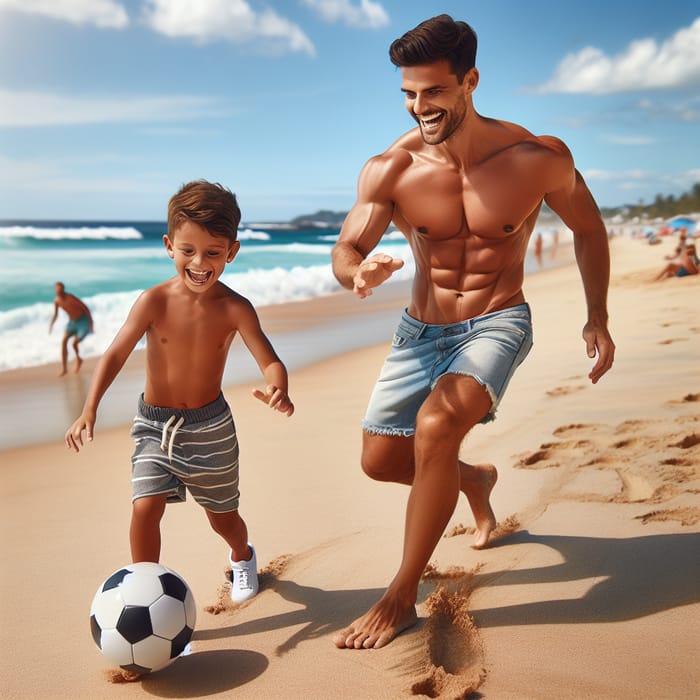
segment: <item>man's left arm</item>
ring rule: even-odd
[[[610,273],[610,258],[607,232],[598,208],[583,178],[572,165],[563,179],[563,186],[548,193],[544,200],[573,232],[576,258],[583,284],[588,315],[583,334],[588,356],[597,360],[588,376],[594,384],[611,368],[614,360],[615,346],[608,330],[607,296]]]

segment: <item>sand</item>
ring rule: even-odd
[[[418,624],[380,651],[336,650],[330,637],[375,602],[394,573],[400,558],[406,487],[372,482],[359,471],[360,419],[393,328],[372,345],[294,369],[290,389],[298,411],[288,420],[250,398],[251,385],[230,386],[225,392],[236,416],[241,445],[241,510],[258,553],[262,584],[260,595],[238,609],[226,603],[223,586],[227,552],[194,502],[168,508],[163,524],[162,562],[184,575],[197,599],[198,619],[190,655],[135,683],[118,683],[90,637],[87,612],[98,584],[128,560],[130,440],[128,422],[98,430],[95,441],[77,456],[61,445],[62,427],[53,439],[0,452],[3,474],[1,498],[0,696],[5,699],[127,699],[148,697],[329,700],[421,698],[558,699],[696,698],[700,696],[700,356],[699,277],[651,282],[673,242],[653,247],[640,240],[612,239],[611,329],[618,348],[615,366],[595,387],[585,378],[590,366],[579,334],[586,314],[576,266],[570,265],[528,276],[525,289],[535,322],[535,347],[513,380],[494,423],[476,428],[462,446],[465,459],[497,463],[500,478],[492,497],[501,536],[485,551],[470,549],[472,517],[462,498],[420,586]],[[34,397],[43,385],[46,396],[63,395],[59,418],[73,409],[68,390],[46,368],[0,375],[4,416],[22,414],[26,423],[43,421]],[[363,321],[363,303],[346,294],[327,299],[318,315],[341,313],[349,324]],[[381,299],[370,315],[400,308],[401,298]],[[265,323],[292,323],[285,310]]]

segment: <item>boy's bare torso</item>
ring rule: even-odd
[[[150,323],[147,329],[147,371],[145,391],[145,401],[154,405],[174,407],[198,407],[211,402],[219,396],[228,351],[237,331],[237,319],[248,303],[241,297],[220,283],[208,295],[194,295],[185,289],[177,277],[147,291],[147,305]]]

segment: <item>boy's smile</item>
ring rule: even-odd
[[[188,289],[200,293],[208,289],[219,279],[227,263],[233,260],[240,246],[238,241],[232,242],[226,237],[213,235],[204,227],[191,221],[187,220],[163,238],[167,252],[174,261],[178,274]]]

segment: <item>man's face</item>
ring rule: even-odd
[[[423,139],[427,144],[434,145],[441,143],[450,137],[461,125],[467,113],[468,97],[476,83],[471,83],[469,73],[460,86],[446,59],[433,63],[401,68],[402,80],[402,90],[405,96],[405,103],[409,112],[419,125]]]

